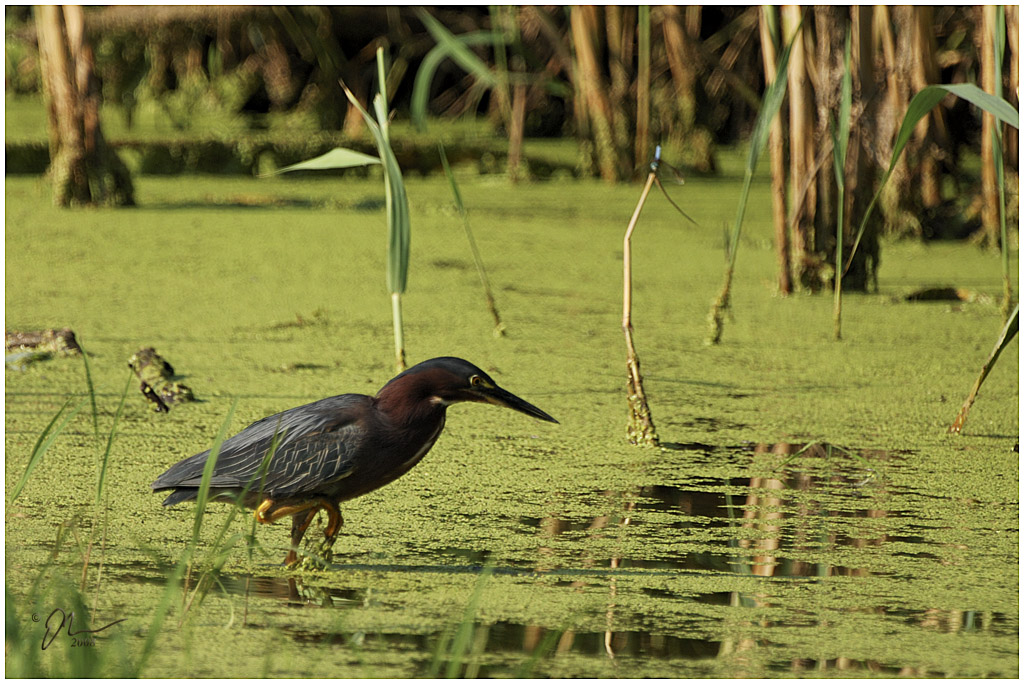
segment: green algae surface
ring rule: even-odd
[[[443,177],[408,180],[414,232],[404,334],[411,363],[442,354],[465,357],[561,422],[554,426],[484,405],[452,407],[444,434],[424,461],[397,482],[343,506],[345,523],[328,570],[289,572],[279,566],[289,536],[285,524],[259,527],[251,554],[243,545],[252,517],[236,516],[228,531],[234,545],[204,600],[185,611],[181,589],[168,580],[193,531],[190,506],[165,509],[148,485],[172,463],[209,447],[235,401],[232,432],[270,413],[345,391],[372,394],[393,375],[389,301],[384,282],[385,225],[380,179],[137,179],[138,209],[58,211],[38,178],[6,179],[6,327],[17,330],[72,327],[88,356],[100,429],[95,430],[82,360],[57,358],[5,371],[5,486],[9,493],[21,477],[38,438],[69,395],[86,404],[37,465],[18,499],[6,502],[7,674],[130,674],[151,639],[141,674],[154,677],[411,677],[428,675],[582,677],[1018,676],[1018,494],[1019,372],[1016,340],[989,376],[960,437],[945,433],[999,331],[999,257],[958,244],[883,244],[880,293],[844,297],[844,342],[831,341],[831,297],[775,295],[769,204],[764,183],[752,193],[723,344],[705,348],[706,313],[722,281],[722,228],[730,223],[740,185],[735,163],[718,179],[691,179],[671,192],[701,227],[687,225],[661,197],[651,196],[634,236],[634,326],[653,416],[665,449],[642,449],[626,444],[625,347],[621,330],[621,240],[640,187],[564,181],[511,187],[502,178],[459,176],[460,186],[508,335],[496,339],[474,264]],[[102,504],[94,505],[101,461],[135,349],[154,346],[200,399],[156,415],[132,385],[111,449]],[[71,611],[76,596],[84,600],[91,629],[122,619],[87,640],[63,629],[43,651],[51,610]],[[973,301],[906,302],[904,294],[939,285],[969,289]],[[199,541],[199,559],[206,558],[230,509],[211,504]]]

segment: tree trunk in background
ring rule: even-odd
[[[801,286],[814,291],[833,281],[837,240],[842,240],[844,263],[849,265],[843,277],[843,289],[864,290],[873,282],[879,254],[876,228],[869,224],[857,250],[850,259],[857,229],[873,194],[878,159],[877,98],[875,92],[872,9],[817,5],[805,19],[802,35],[794,43],[789,65],[790,107],[790,190],[793,201],[790,221],[795,252],[794,270]],[[837,226],[840,200],[833,161],[832,128],[840,109],[841,86],[845,70],[844,47],[848,26],[851,31],[852,124],[843,175],[845,184],[843,226]],[[783,7],[784,36],[791,37],[800,19],[799,7]]]
[[[683,16],[678,6],[668,5],[662,7],[663,22],[662,27],[667,57],[676,94],[675,102],[678,109],[677,116],[684,130],[692,129],[696,118],[696,102],[697,56],[690,39],[683,25]]]
[[[877,17],[874,23],[875,41],[881,43],[887,71],[885,101],[879,113],[880,162],[888,157],[910,100],[920,90],[939,81],[936,50],[932,33],[933,9],[922,5],[918,7],[901,6],[889,8],[881,6],[875,9]],[[881,206],[887,234],[925,236],[930,229],[922,226],[922,219],[942,204],[942,160],[953,154],[942,107],[935,107],[930,114],[919,122],[911,139],[897,163],[889,183],[883,191]]]
[[[521,167],[523,143],[525,132],[525,126],[527,91],[526,83],[518,83],[512,86],[512,100],[510,118],[508,126],[509,143],[507,175],[512,183],[517,183],[523,174]]]
[[[784,295],[791,294],[792,284],[789,237],[786,216],[785,159],[783,122],[781,112],[775,118],[771,126],[769,142],[772,210],[779,270],[779,292]],[[779,26],[774,7],[764,5],[759,13],[759,27],[766,84],[766,88],[773,82],[777,67],[776,43],[769,22],[775,27],[775,34],[778,34]],[[771,18],[765,13],[772,13]]]
[[[877,292],[877,270],[880,253],[878,238],[878,219],[874,218],[867,225],[856,254],[852,252],[857,230],[874,194],[878,161],[874,153],[877,147],[879,105],[876,91],[874,67],[875,57],[872,26],[874,7],[867,5],[849,8],[852,25],[852,52],[850,68],[853,72],[853,112],[861,112],[852,128],[845,169],[846,201],[844,209],[845,224],[842,228],[843,250],[844,263],[849,265],[842,279],[844,289],[867,291],[870,284]]]
[[[940,161],[944,155],[943,148],[948,147],[943,110],[936,106],[928,117],[924,118],[915,129],[915,137],[920,149],[919,157],[920,199],[924,209],[936,208],[941,202]],[[939,73],[935,60],[936,46],[932,27],[934,12],[932,6],[915,6],[913,13],[910,53],[913,57],[910,64],[910,79],[911,91],[915,94],[926,87],[939,82]]]
[[[633,164],[629,164],[635,133],[634,118],[627,107],[631,101],[630,94],[635,68],[633,63],[635,38],[637,23],[636,10],[631,7],[610,5],[605,7],[605,20],[607,40],[611,98],[613,133],[617,154],[629,167],[619,174],[623,178],[631,177]]]
[[[817,200],[813,215],[814,235],[813,247],[816,254],[830,264],[834,264],[834,255],[838,209],[838,191],[831,157],[835,151],[824,152],[832,147],[831,125],[838,115],[840,98],[840,86],[844,70],[844,46],[848,12],[844,12],[844,8],[832,5],[819,5],[812,8],[814,32],[814,50],[808,53],[814,55],[814,63],[810,66],[817,71],[810,77],[815,86],[813,96],[816,115],[814,122],[813,136],[818,155],[827,154],[828,158],[823,164],[815,164],[810,172],[816,176]],[[812,21],[812,17],[806,17],[805,25]]]
[[[577,123],[580,131],[589,131],[589,140],[593,146],[592,155],[597,164],[599,175],[608,182],[614,182],[631,174],[632,168],[625,168],[616,147],[612,106],[608,96],[608,89],[600,65],[598,31],[601,24],[599,20],[599,8],[592,6],[577,6],[569,10],[575,65],[574,74],[579,95],[579,101],[576,111],[578,118]]]
[[[697,94],[699,87],[699,74],[708,75],[707,64],[700,52],[701,7],[694,5],[681,8],[674,5],[664,5],[659,8],[665,52],[672,80],[674,95],[667,103],[671,110],[658,117],[662,122],[663,140],[669,139],[682,156],[678,161],[704,173],[712,172],[715,168],[713,152],[715,138],[705,127],[697,123]]]
[[[791,211],[793,257],[797,282],[803,287],[816,291],[821,285],[821,264],[814,247],[814,217],[817,200],[813,169],[815,156],[814,142],[812,134],[813,91],[807,77],[806,31],[801,28],[801,36],[794,42],[788,67],[790,168],[789,175],[789,187],[794,198]],[[787,45],[800,25],[801,11],[800,6],[784,6],[782,10],[783,40]]]
[[[53,201],[58,206],[105,204],[117,206],[134,205],[133,187],[130,175],[123,163],[107,144],[100,128],[99,113],[100,94],[93,68],[93,52],[84,39],[84,17],[80,6],[37,6],[35,12],[44,95],[47,106],[50,149],[50,165],[48,174],[53,184]]]
[[[990,114],[982,112],[981,153],[982,195],[983,203],[981,215],[982,219],[983,243],[989,246],[998,246],[1000,241],[999,198],[995,168],[993,144],[994,118]],[[979,34],[976,38],[976,42],[979,46],[981,88],[988,93],[995,93],[995,80],[997,76],[997,66],[994,62],[994,37],[996,22],[996,6],[984,6],[978,10],[982,18],[977,24]]]
[[[1009,80],[1008,87],[1004,92],[1004,96],[1014,107],[1019,109],[1019,95],[1018,91],[1019,83],[1019,5],[1006,5],[1007,49],[1009,56]],[[1005,126],[1004,147],[1006,154],[1007,168],[1019,169],[1019,131],[1011,126]]]
[[[888,7],[883,5],[876,8],[875,19],[875,42],[881,46],[886,72],[886,98],[879,113],[878,150],[880,159],[890,159],[896,136],[910,98],[909,85],[904,71],[898,68],[900,60],[897,56],[897,37],[894,33],[894,28],[899,22],[898,12],[911,9],[903,7]],[[906,232],[899,226],[911,226],[914,233],[920,229],[919,219],[904,207],[911,196],[909,152],[905,147],[905,152],[899,156],[888,183],[883,189],[879,208],[886,219],[887,232],[900,234]],[[909,49],[901,44],[899,50]],[[914,147],[912,140],[907,147]],[[907,32],[900,32],[904,38]]]
[[[640,6],[638,10],[638,53],[637,76],[637,112],[636,117],[637,131],[634,156],[639,165],[651,158],[650,130],[651,108],[650,104],[651,86],[651,19],[649,6]]]

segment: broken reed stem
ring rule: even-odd
[[[631,318],[632,297],[631,238],[643,206],[657,176],[652,170],[649,174],[642,193],[625,233],[623,247],[623,309],[622,328],[626,339],[628,379],[627,394],[630,412],[630,416],[627,428],[627,438],[633,445],[658,446],[658,438],[644,390],[640,370],[640,363],[633,340]]]

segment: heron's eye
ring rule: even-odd
[[[470,377],[470,382],[471,386],[475,387],[479,387],[484,384],[483,379],[478,375],[474,375]]]

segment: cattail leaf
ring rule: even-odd
[[[312,171],[355,167],[376,164],[380,164],[380,159],[354,150],[339,147],[317,157],[284,167],[274,172],[279,174],[294,171]]]
[[[379,118],[375,120],[362,106],[346,86],[344,93],[364,118],[382,156],[385,180],[385,196],[389,234],[386,279],[388,290],[393,293],[404,293],[407,283],[410,237],[411,232],[408,200],[399,164],[378,121],[382,121],[386,127],[387,116],[384,108],[383,99],[379,93],[374,99],[374,108]]]
[[[890,164],[862,219],[854,245],[844,270],[849,269],[875,205],[892,173],[901,153],[909,141],[918,122],[927,115],[948,94],[953,94],[967,101],[993,116],[998,120],[1019,129],[1019,113],[1012,105],[1003,99],[987,93],[975,84],[944,84],[928,86],[919,91],[911,100],[896,139]]]
[[[499,80],[483,60],[482,60],[472,51],[468,45],[449,31],[437,20],[424,10],[417,8],[417,14],[427,29],[438,44],[445,46],[452,59],[464,70],[489,88],[493,88],[499,85]]]
[[[40,435],[33,449],[24,472],[22,476],[11,492],[9,501],[13,502],[21,493],[28,481],[32,471],[41,460],[50,447],[84,405],[85,401],[81,402],[67,414],[56,428],[54,428],[58,421],[73,401],[69,398],[52,419]]]
[[[425,130],[427,104],[429,97],[429,87],[438,68],[443,61],[451,56],[450,45],[438,42],[427,54],[422,61],[415,78],[410,103],[410,115],[417,129],[421,131]],[[467,47],[478,45],[492,45],[495,39],[490,31],[478,31],[459,35],[456,39]]]
[[[751,183],[761,153],[767,145],[771,124],[778,112],[784,99],[787,87],[786,73],[788,69],[788,64],[793,45],[802,34],[799,27],[781,54],[774,79],[765,92],[752,134],[744,178],[744,183],[739,202],[730,244],[730,265],[735,266],[735,256]]]

